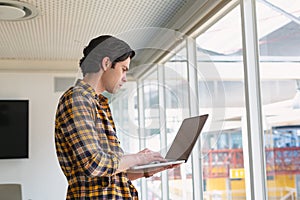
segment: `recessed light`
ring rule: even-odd
[[[14,21],[30,19],[37,16],[38,14],[38,10],[33,6],[27,3],[19,1],[13,0],[0,0],[0,20],[10,21]]]
[[[19,19],[25,16],[26,14],[26,13],[23,9],[11,6],[5,5],[0,5],[0,19],[4,20]]]

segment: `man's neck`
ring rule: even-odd
[[[95,91],[98,95],[102,93],[104,91],[104,87],[103,87],[101,78],[103,73],[100,69],[100,71],[96,73],[88,73],[84,76],[83,81],[89,84]]]

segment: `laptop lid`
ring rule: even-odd
[[[203,115],[184,119],[178,132],[172,144],[167,153],[165,158],[168,160],[183,160],[187,161],[192,150],[201,132],[208,117],[208,114],[204,115]]]

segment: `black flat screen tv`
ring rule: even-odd
[[[6,159],[29,158],[29,142],[28,138],[29,134],[29,100],[0,100],[0,159]]]

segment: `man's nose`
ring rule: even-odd
[[[125,72],[122,79],[123,82],[127,82],[127,77]]]

